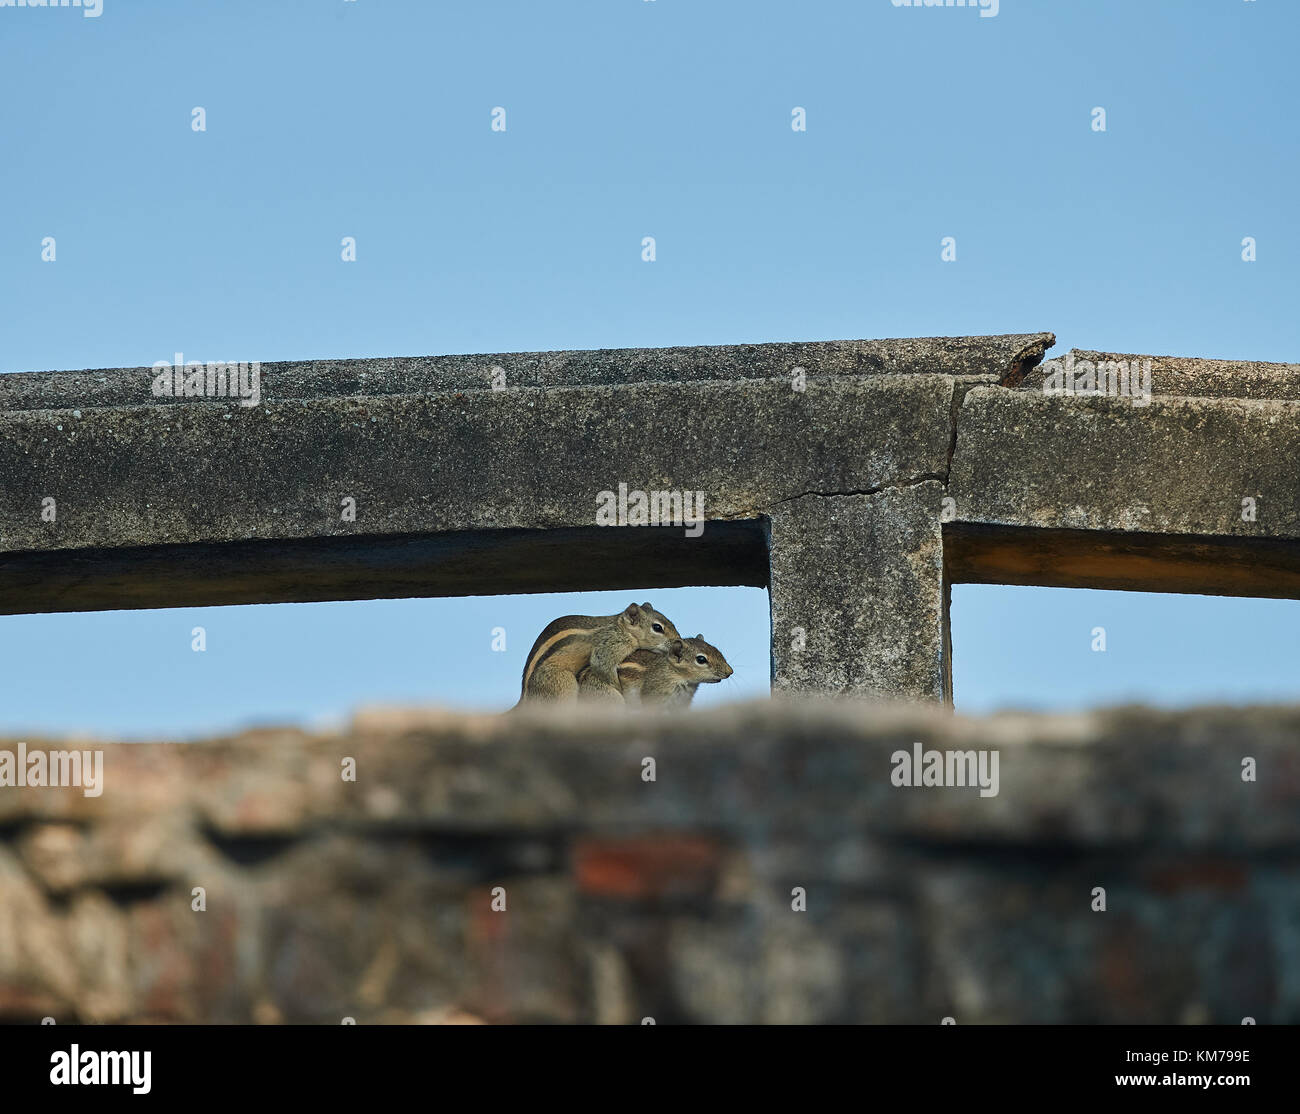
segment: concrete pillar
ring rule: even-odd
[[[873,494],[834,496],[807,495],[779,504],[770,512],[770,600],[772,624],[772,682],[774,692],[847,694],[942,701],[945,696],[946,597],[940,517],[943,486],[935,480],[884,490]]]

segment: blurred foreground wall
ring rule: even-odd
[[[933,707],[762,703],[667,718],[473,717],[398,711],[363,712],[342,735],[270,730],[188,745],[24,740],[29,768],[35,750],[102,750],[103,788],[0,787],[0,1021],[307,1022],[672,1022],[1153,1023],[1300,1023],[1300,710],[1124,711],[1076,717],[955,718]],[[917,743],[925,751],[984,751],[987,775],[997,754],[996,795],[973,787],[895,787],[890,778]],[[17,769],[18,740],[0,741],[0,780]]]

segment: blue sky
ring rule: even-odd
[[[199,4],[109,0],[93,20],[76,9],[0,9],[0,372],[144,365],[166,359],[290,359],[1053,330],[1068,347],[1266,360],[1299,360],[1297,43],[1300,6],[1287,0],[1001,0],[995,19],[967,9],[897,9],[887,0],[817,3],[608,0],[551,4],[301,0]],[[321,721],[369,700],[438,700],[499,708],[515,699],[520,661],[538,628],[564,610],[612,611],[645,591],[594,596],[433,600],[0,619],[0,729],[98,729],[120,733],[201,732],[254,721]],[[969,587],[954,595],[957,704],[972,710],[1012,703],[1067,708],[1133,697],[1171,702],[1298,696],[1295,603]],[[754,589],[655,592],[658,606],[723,647],[738,673],[701,699],[755,694],[766,688],[766,595]],[[1094,625],[1108,626],[1107,653],[1088,650]],[[193,626],[208,628],[208,652],[190,652]],[[357,238],[357,262],[340,262],[342,237]],[[957,239],[957,262],[940,262],[942,237]],[[1256,237],[1258,261],[1241,262],[1242,237]],[[490,651],[493,627],[507,628],[507,652]],[[640,260],[645,235],[657,238],[657,262]],[[45,236],[57,238],[57,262],[40,260]],[[794,106],[807,110],[807,132],[790,129]],[[494,106],[506,108],[506,132],[489,128]],[[193,107],[206,109],[207,132],[191,130]],[[1091,130],[1095,106],[1106,108],[1107,131]]]

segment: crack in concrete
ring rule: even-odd
[[[969,388],[963,392],[961,383],[954,378],[952,396],[950,402],[950,423],[951,429],[946,461],[944,484],[946,488],[951,475],[952,465],[955,454],[958,432],[958,421],[960,410]]]
[[[778,506],[784,503],[809,496],[821,498],[838,498],[875,495],[890,489],[901,490],[933,481],[941,483],[946,487],[946,477],[937,473],[921,473],[908,477],[896,478],[870,488],[831,492],[815,491],[803,491],[776,501],[768,506]]]

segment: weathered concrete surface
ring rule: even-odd
[[[546,529],[596,525],[597,492],[629,488],[703,491],[708,519],[754,518],[782,499],[809,491],[852,492],[945,472],[951,433],[952,378],[932,375],[827,379],[804,393],[773,380],[636,385],[267,403],[255,408],[204,405],[85,410],[79,420],[64,412],[30,411],[0,414],[0,533],[10,551],[169,544],[504,529]],[[56,523],[41,520],[41,500],[50,495],[59,501]],[[342,520],[342,498],[356,499],[356,522]]]
[[[945,529],[946,562],[951,580],[1291,597],[1300,596],[1300,496],[1293,479],[1300,456],[1300,370],[1293,365],[1261,365],[1075,352],[1080,360],[1152,361],[1151,398],[1145,406],[1122,396],[1044,394],[1042,368],[1034,369],[1016,390],[978,385],[963,396],[948,489],[956,512]],[[1183,391],[1182,396],[1161,394],[1162,388]]]
[[[919,707],[775,702],[664,718],[480,717],[372,712],[338,736],[268,730],[202,744],[106,744],[104,794],[88,799],[78,789],[0,788],[0,1017],[6,1020],[260,1022],[418,1021],[777,1022],[1055,1023],[1300,1022],[1300,709],[1206,709],[1175,715],[1130,710],[1076,717],[957,718]],[[998,751],[999,791],[891,786],[892,754],[925,748]],[[1242,757],[1257,761],[1258,780],[1241,780]],[[342,758],[356,759],[356,782],[340,779]],[[192,910],[193,887],[205,887],[206,911]],[[505,887],[506,911],[491,910],[496,886]],[[1092,911],[1096,886],[1106,889],[1106,911]],[[656,781],[642,780],[645,757],[656,759]],[[806,893],[806,912],[791,908],[796,886]]]
[[[1300,457],[1300,405],[1287,401],[1157,397],[1146,407],[1122,398],[1054,396],[1032,391],[977,387],[965,396],[949,484],[960,521],[1061,528],[1248,537],[1300,537],[1300,492],[1294,480]],[[1257,521],[1242,521],[1244,497],[1257,500]]]
[[[264,364],[260,406],[243,407],[236,400],[154,398],[150,368],[0,376],[0,614],[13,612],[709,584],[767,584],[766,515],[771,508],[806,494],[853,494],[946,479],[957,405],[967,388],[1020,377],[1054,340],[1049,333],[1005,336]],[[630,489],[700,492],[707,525],[698,540],[667,529],[596,527],[597,492]]]
[[[1075,364],[1086,360],[1094,365],[1119,362],[1143,367],[1149,362],[1151,374],[1151,393],[1157,397],[1207,397],[1300,400],[1300,364],[1158,356],[1073,349],[1068,353],[1053,357],[1049,363],[1064,362],[1067,356],[1073,356]],[[1024,375],[1014,381],[1002,385],[1017,385],[1023,390],[1040,390],[1052,370],[1041,363],[1026,367]]]
[[[262,363],[262,398],[267,401],[430,394],[489,389],[495,368],[501,369],[507,389],[597,386],[780,378],[788,384],[796,367],[802,367],[809,377],[932,374],[971,376],[990,383],[1020,376],[1055,342],[1050,333],[979,337],[914,338],[712,346],[274,362]],[[144,368],[36,372],[0,375],[0,410],[193,405],[196,399],[155,398],[150,391],[156,371]],[[219,352],[203,358],[221,359]]]
[[[782,503],[770,511],[772,651],[774,691],[939,699],[944,698],[944,625],[943,546],[940,523],[942,484],[931,481],[904,488],[889,488],[876,494],[834,497],[811,495]]]
[[[704,490],[709,518],[753,518],[774,502],[808,491],[850,493],[946,472],[954,380],[993,382],[1040,355],[1051,336],[1022,336],[349,361],[265,365],[261,406],[243,407],[231,400],[157,399],[150,394],[151,369],[0,376],[0,537],[8,550],[150,545],[388,533],[589,526],[594,523],[595,492],[625,481],[632,487]],[[57,523],[43,522],[33,508],[62,492]],[[338,508],[344,494],[357,499],[357,522],[344,526]],[[507,368],[506,390],[489,388],[491,366]],[[812,389],[793,390],[790,371],[805,367]]]

